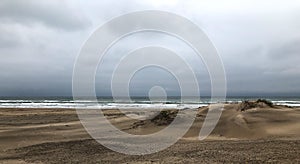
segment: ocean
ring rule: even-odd
[[[93,108],[102,109],[112,109],[117,108],[121,109],[132,108],[141,108],[139,109],[148,108],[157,108],[170,109],[168,108],[177,109],[196,108],[206,106],[212,103],[217,103],[211,101],[210,97],[204,97],[198,100],[191,98],[182,102],[180,97],[171,97],[164,101],[156,101],[154,102],[145,97],[133,97],[131,102],[121,101],[116,102],[110,97],[98,97],[98,102],[96,105],[93,101],[87,100],[74,101],[72,97],[36,97],[32,98],[28,97],[0,97],[0,108],[74,108],[78,108],[95,109]],[[294,107],[300,107],[300,97],[227,97],[225,102],[232,103],[236,103],[245,100],[267,99],[277,105],[284,105]]]

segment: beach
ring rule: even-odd
[[[202,141],[198,141],[198,136],[209,107],[202,107],[197,109],[197,116],[192,126],[186,134],[177,143],[162,151],[153,154],[138,156],[134,156],[117,153],[103,146],[95,141],[85,130],[79,120],[75,109],[35,108],[0,108],[0,163],[225,163],[242,163],[249,162],[260,163],[264,162],[281,163],[295,163],[300,162],[300,107],[275,106],[269,106],[268,104],[260,103],[249,104],[245,103],[230,103],[225,105],[222,115],[216,127],[209,137]],[[131,119],[117,109],[108,109],[103,111],[108,120],[119,129],[131,134],[147,134],[159,131],[168,125],[176,115],[176,109],[168,109],[168,118],[160,117],[156,117],[151,120],[142,121]]]
[[[25,1],[1,0],[0,5],[0,142],[0,164],[30,164],[99,163],[150,164],[247,163],[300,163],[300,27],[300,0],[274,1],[270,0],[260,1],[231,1],[137,0],[125,1],[113,0],[87,1],[33,0]]]

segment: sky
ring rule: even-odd
[[[216,48],[224,65],[227,83],[227,92],[229,96],[249,95],[300,96],[300,2],[296,0],[277,1],[271,0],[260,1],[256,0],[201,1],[193,0],[130,0],[126,1],[112,0],[91,1],[75,0],[29,0],[25,1],[17,0],[1,0],[0,6],[0,96],[72,96],[72,77],[74,64],[82,46],[95,30],[111,19],[127,13],[146,10],[161,10],[178,14],[192,21],[204,31]],[[210,80],[208,72],[202,60],[197,58],[192,50],[182,42],[171,36],[152,32],[142,32],[124,38],[107,52],[104,62],[99,68],[96,75],[96,89],[99,96],[110,95],[110,82],[114,67],[118,58],[122,57],[124,49],[129,50],[146,45],[163,45],[177,52],[190,63],[196,74],[202,95],[210,95]],[[168,72],[158,68],[151,67],[138,71],[130,82],[130,94],[141,96],[147,95],[152,86],[161,85],[169,95],[178,95],[178,81]]]

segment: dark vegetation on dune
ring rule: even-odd
[[[151,119],[151,122],[159,126],[168,125],[172,122],[177,115],[178,111],[179,110],[163,110],[165,111],[161,111],[158,115]]]
[[[273,103],[270,101],[263,99],[259,99],[255,101],[244,101],[241,103],[240,104],[237,110],[240,111],[245,111],[249,109],[256,108],[274,107]]]
[[[135,128],[146,125],[146,124],[151,123],[157,126],[166,126],[172,123],[172,122],[175,118],[177,116],[178,110],[164,110],[151,119],[147,120],[143,120],[135,122],[131,128]]]
[[[273,107],[273,103],[271,101],[264,99],[259,99],[255,102],[260,103],[264,103],[268,105],[269,107]]]

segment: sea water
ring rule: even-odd
[[[139,108],[141,109],[146,108],[183,109],[190,108],[196,108],[206,106],[213,103],[217,103],[217,100],[213,101],[210,97],[206,97],[195,99],[191,98],[182,100],[180,97],[171,97],[164,101],[151,101],[146,97],[135,97],[131,98],[131,101],[117,101],[110,97],[98,97],[97,102],[86,99],[78,100],[74,101],[72,97],[36,97],[32,98],[26,97],[2,97],[0,100],[0,108],[71,108],[102,109]],[[260,98],[266,99],[272,102],[277,105],[284,105],[294,107],[300,107],[300,98],[294,97],[228,97],[222,102],[233,103],[237,103],[246,100],[254,100]]]

